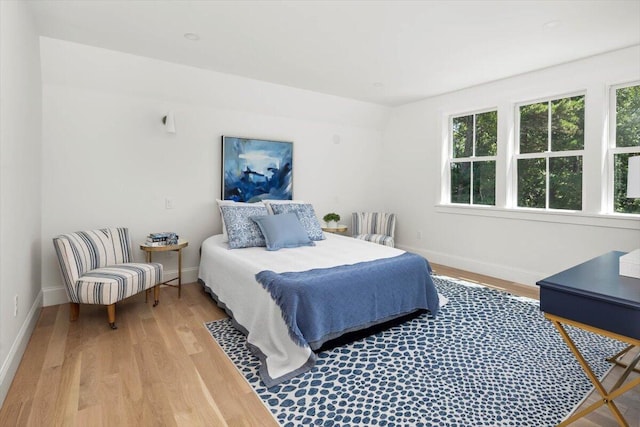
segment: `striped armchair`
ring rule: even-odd
[[[128,297],[154,287],[154,307],[159,303],[159,285],[162,281],[163,265],[156,263],[132,263],[131,244],[128,228],[107,228],[97,230],[76,232],[55,237],[53,241],[60,266],[62,276],[70,302],[70,321],[76,321],[79,315],[79,304],[98,304],[107,306],[108,320],[111,328],[116,330],[115,319],[115,304]]]
[[[359,239],[376,243],[387,246],[394,247],[394,238],[396,219],[396,215],[392,213],[380,213],[356,212],[352,214],[352,223],[353,237]]]

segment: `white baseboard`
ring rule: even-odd
[[[419,254],[423,256],[431,262],[444,265],[451,267],[476,273],[535,287],[536,282],[547,276],[542,273],[518,269],[507,266],[489,263],[440,252],[431,251],[407,246],[397,246],[401,249]]]
[[[198,278],[199,267],[191,267],[187,268],[183,268],[182,273],[182,282],[183,284],[188,283],[192,283],[197,282]],[[177,274],[177,270],[169,273],[170,276],[174,276]]]
[[[43,287],[43,307],[68,303],[69,300],[64,286]],[[182,284],[197,282],[199,267],[190,267],[188,268],[183,268],[182,273]],[[177,270],[163,271],[163,280],[165,281],[173,278],[177,276]]]
[[[57,286],[55,287],[43,287],[42,291],[43,295],[43,307],[62,304],[69,302],[65,287],[63,286]]]
[[[0,369],[0,408],[6,397],[23,355],[39,317],[43,300],[43,292],[41,291],[37,296],[32,305],[9,351],[5,360],[4,360]]]

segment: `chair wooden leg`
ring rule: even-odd
[[[70,321],[75,321],[78,319],[79,315],[79,303],[76,303],[70,302]]]
[[[154,288],[154,302],[153,307],[156,307],[159,303],[159,297],[160,289],[160,285],[156,285]]]
[[[117,329],[117,327],[115,324],[115,310],[116,306],[115,303],[107,306],[108,319],[111,329]]]

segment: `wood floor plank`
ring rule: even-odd
[[[33,391],[36,388],[41,376],[47,351],[47,347],[53,332],[53,324],[42,323],[42,327],[36,327],[30,339],[28,346],[30,351],[26,351],[21,361],[21,365],[28,366],[32,368],[24,371],[22,375],[16,375],[12,383],[12,389],[15,390],[13,397],[18,401],[25,402],[33,397]]]
[[[60,389],[65,391],[57,395],[54,407],[54,425],[74,425],[78,410],[81,369],[81,359],[79,353],[73,353],[66,357],[61,369]]]
[[[198,383],[200,392],[205,399],[208,406],[213,414],[211,418],[206,419],[213,424],[223,426],[227,426],[223,415],[199,373],[197,372]]]
[[[78,410],[99,405],[101,404],[101,399],[99,391],[99,383],[101,376],[99,368],[99,357],[100,347],[96,345],[86,345],[81,352],[81,360],[82,366],[80,380],[80,389],[78,405]]]
[[[145,392],[140,375],[140,370],[138,364],[138,359],[135,353],[139,347],[139,344],[132,344],[127,350],[123,352],[118,362],[118,370],[121,380],[121,393],[124,404],[125,419],[129,421],[139,422],[141,419],[141,406],[143,402],[143,397]]]
[[[126,404],[123,397],[123,380],[120,374],[108,374],[103,376],[99,386],[100,395],[104,398],[100,405],[107,411],[103,411],[103,421],[106,426],[119,426],[128,424],[127,413],[125,409]]]
[[[34,391],[33,401],[38,403],[33,404],[27,421],[27,425],[32,426],[40,426],[49,425],[53,416],[55,409],[55,401],[60,389],[59,385],[61,381],[61,366],[43,368],[40,379]]]
[[[94,427],[109,427],[104,424],[103,405],[95,405],[93,406],[89,406],[79,410],[76,419],[75,427],[79,427],[91,426]]]
[[[65,310],[60,310],[57,314],[53,332],[48,343],[44,364],[44,368],[48,368],[61,366],[65,357],[65,349],[69,326],[69,322],[62,320],[66,317],[66,321],[68,317],[65,313]]]
[[[230,361],[222,363],[212,364],[210,358],[203,354],[191,355],[194,364],[198,367],[198,371],[227,423],[231,425],[238,425],[240,419],[249,425],[277,426],[270,413],[259,399],[254,398],[255,394]],[[241,382],[243,387],[238,386]]]
[[[177,288],[161,288],[160,305],[153,309],[151,299],[146,304],[142,293],[118,304],[116,311],[117,330],[113,331],[107,325],[106,308],[98,306],[81,306],[79,320],[70,323],[68,304],[43,309],[0,413],[0,426],[125,426],[278,426],[268,410],[204,326],[205,322],[226,318],[225,314],[203,290],[200,284],[185,284],[182,290],[182,298],[177,298]],[[518,295],[539,299],[538,288],[433,264],[435,273],[480,283]],[[640,427],[640,390],[633,390],[616,401],[632,427]],[[571,426],[582,427],[617,425],[607,408],[603,407]],[[614,380],[612,376],[604,383],[609,387]]]
[[[23,408],[27,402],[22,402],[18,401],[13,403],[5,403],[0,414],[0,426],[16,426],[21,425],[18,421],[22,418],[20,413],[23,413]],[[24,420],[22,425],[27,424]]]
[[[154,425],[173,426],[177,425],[170,410],[170,401],[162,379],[162,373],[155,363],[155,359],[154,354],[159,346],[159,342],[150,340],[138,346],[138,351],[136,352],[137,364],[140,370],[142,386],[144,391],[142,402],[142,425]]]

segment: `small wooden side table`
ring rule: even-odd
[[[343,234],[347,232],[348,230],[347,226],[340,226],[333,228],[326,227],[322,227],[322,230],[326,232],[338,234]]]
[[[161,283],[161,284],[178,288],[178,293],[179,299],[181,295],[182,273],[182,249],[188,246],[188,241],[184,240],[179,240],[177,244],[173,245],[157,246],[149,246],[145,244],[140,245],[141,250],[145,251],[146,259],[147,262],[152,262],[152,254],[155,252],[160,252],[173,251],[178,253],[178,276],[174,278]],[[169,283],[177,280],[177,284]]]

